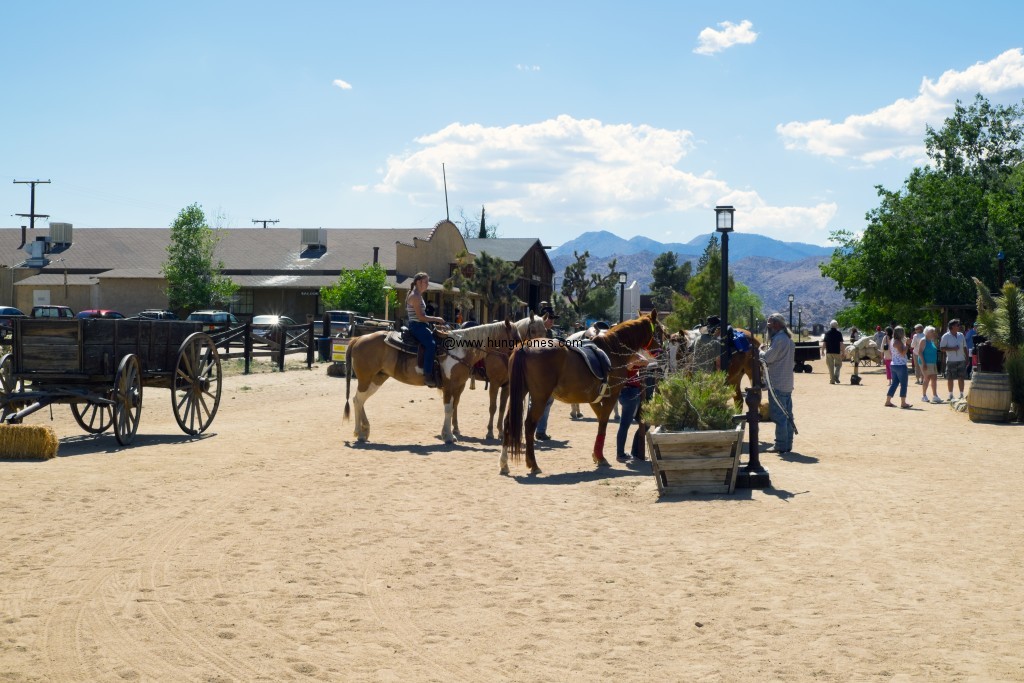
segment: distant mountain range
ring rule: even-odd
[[[834,248],[795,242],[784,242],[763,236],[746,233],[732,233],[729,240],[729,264],[732,277],[746,285],[761,298],[768,313],[778,311],[788,316],[789,309],[788,294],[794,294],[793,318],[794,324],[801,318],[805,327],[815,323],[826,324],[840,310],[850,304],[835,287],[834,281],[821,275],[818,265],[831,257]],[[617,259],[617,269],[627,273],[630,281],[637,280],[642,293],[648,293],[653,280],[652,273],[654,260],[667,250],[675,252],[680,263],[688,260],[696,263],[708,243],[711,233],[696,237],[687,243],[663,243],[639,235],[628,240],[606,231],[586,232],[548,252],[557,276],[562,275],[567,265],[573,262],[573,252],[590,251],[588,265],[591,272],[607,272],[607,265],[613,258]],[[804,315],[797,315],[801,307]]]

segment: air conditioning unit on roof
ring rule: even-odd
[[[322,228],[315,229],[300,229],[300,242],[303,249],[326,249],[326,230]]]
[[[50,239],[51,244],[58,245],[68,245],[72,244],[72,224],[61,222],[49,222]]]

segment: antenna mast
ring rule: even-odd
[[[44,181],[40,180],[23,181],[13,180],[14,184],[31,184],[30,205],[30,213],[26,214],[14,214],[17,216],[30,218],[30,229],[34,229],[35,218],[49,218],[49,215],[35,214],[35,192],[37,184],[48,184],[52,181],[48,180]]]
[[[275,224],[281,222],[276,219],[251,219],[252,224],[262,223],[264,229],[266,229],[268,223],[273,223]]]
[[[446,220],[450,220],[448,204],[447,186],[446,181],[445,166],[446,165],[442,164],[442,171],[443,175],[444,189],[446,209]]]

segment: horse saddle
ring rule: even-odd
[[[398,330],[389,331],[385,338],[385,343],[401,352],[414,355],[420,358],[423,350],[419,342],[407,327],[403,326]],[[444,353],[444,344],[438,343],[436,349],[436,356],[441,357]],[[435,341],[440,341],[440,335],[436,331],[433,333]]]
[[[580,345],[569,345],[567,347],[580,355],[595,378],[606,383],[611,365],[610,360],[605,352],[592,342],[586,341]]]

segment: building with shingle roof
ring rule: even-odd
[[[427,297],[444,317],[453,318],[453,302],[441,284],[449,277],[459,252],[470,249],[455,224],[445,219],[429,229],[343,229],[233,228],[217,230],[218,242],[214,258],[223,262],[223,273],[241,287],[231,310],[241,318],[268,312],[284,313],[299,320],[322,313],[319,288],[336,284],[341,273],[377,263],[386,271],[388,285],[398,290],[402,300],[416,272],[428,272],[431,284]],[[109,308],[130,315],[144,309],[167,308],[166,281],[162,273],[172,230],[168,228],[92,228],[73,230],[69,224],[52,224],[49,230],[0,229],[0,304],[9,304],[26,311],[39,304],[66,304],[75,310]],[[550,263],[538,240],[486,240],[505,254],[529,255],[538,247],[550,270]],[[550,291],[551,274],[539,285],[533,280],[544,272],[530,270],[530,280],[522,283],[520,298],[533,304],[529,293]]]

